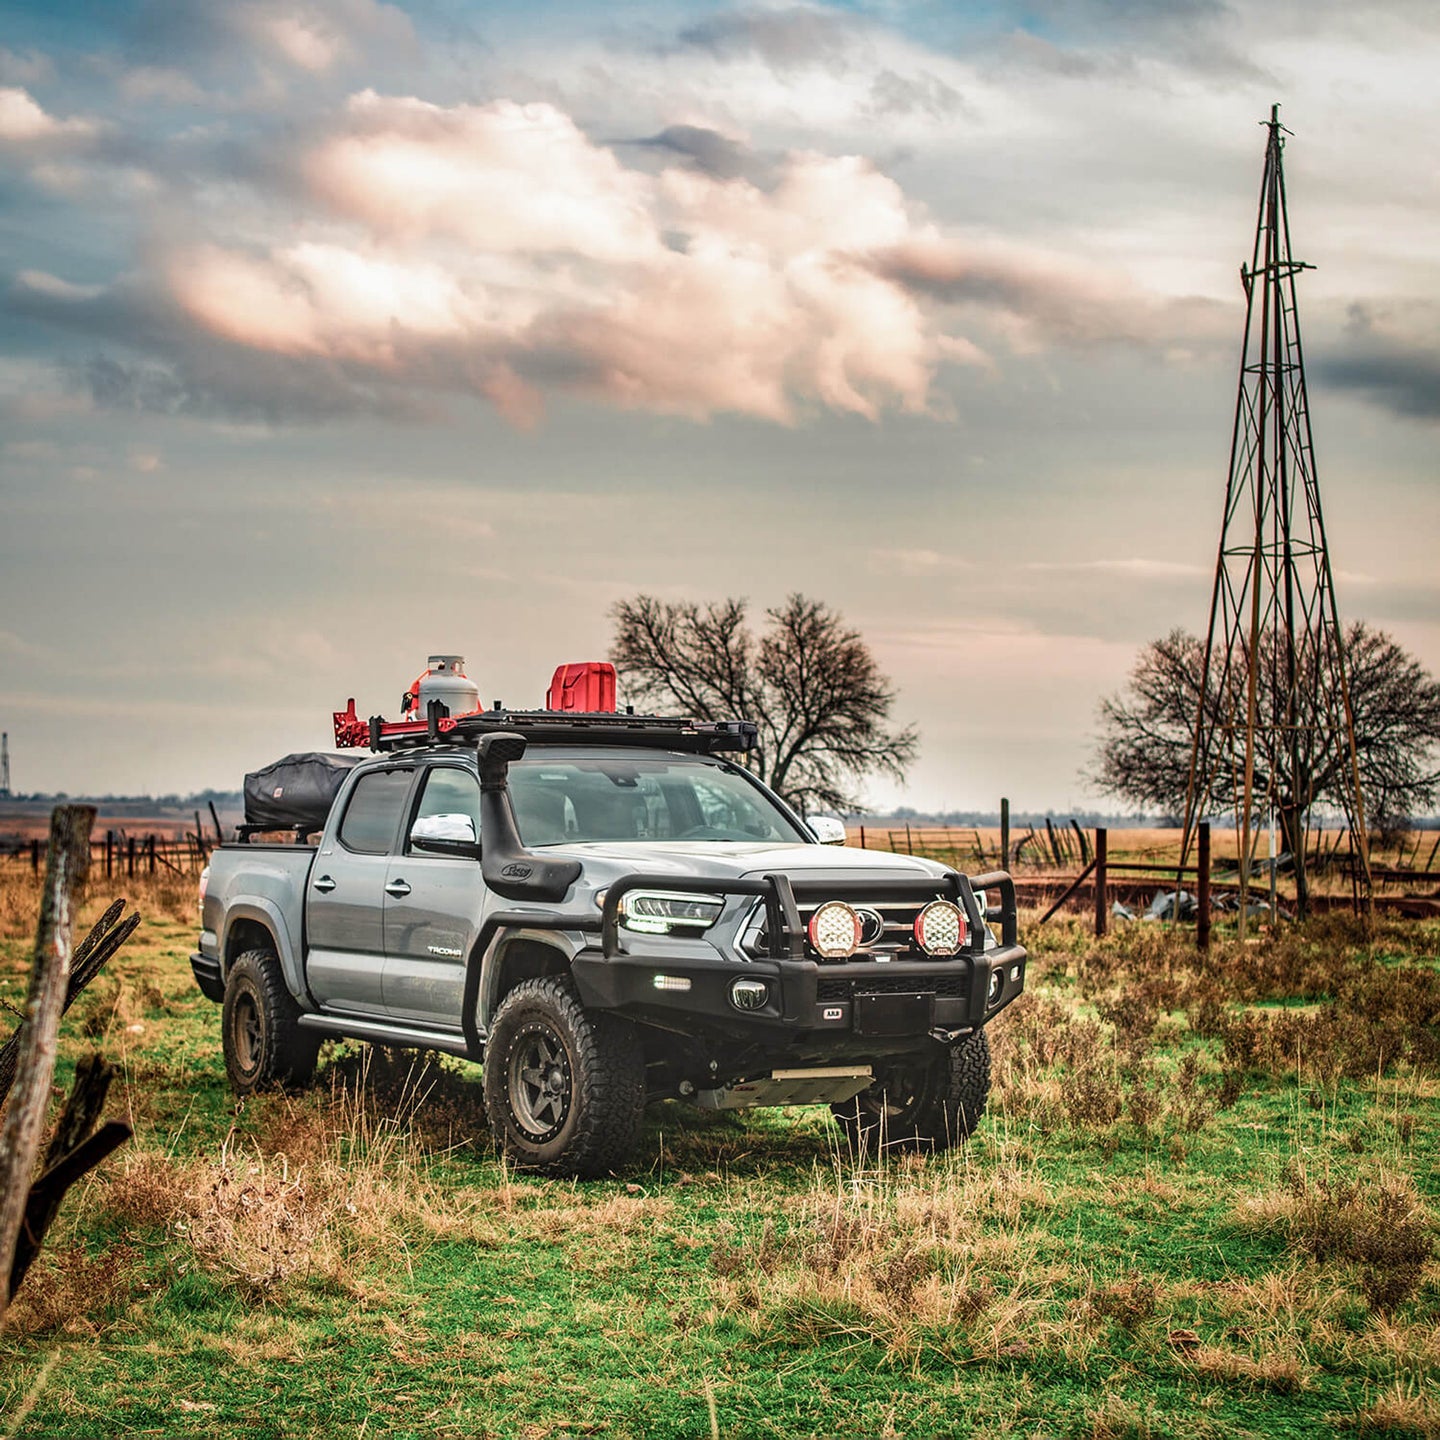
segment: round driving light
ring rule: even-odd
[[[821,958],[831,959],[847,958],[860,947],[863,930],[861,919],[851,906],[841,901],[828,901],[820,905],[811,916],[807,926],[809,942]]]
[[[964,912],[951,901],[937,900],[925,906],[916,918],[913,926],[916,943],[927,955],[936,956],[953,955],[961,949],[966,940],[967,930]]]
[[[762,1009],[768,1000],[768,985],[764,982],[755,980],[741,979],[733,982],[730,991],[732,1002],[738,1009],[752,1011]]]
[[[991,975],[988,994],[988,1003],[993,1004],[1000,998],[1004,983],[1004,970],[994,970]]]

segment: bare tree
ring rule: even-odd
[[[1392,638],[1358,620],[1347,628],[1346,653],[1361,784],[1372,826],[1381,830],[1435,804],[1440,794],[1440,770],[1434,765],[1434,748],[1440,741],[1440,684]],[[1134,804],[1178,813],[1184,810],[1204,655],[1204,641],[1178,629],[1141,650],[1125,691],[1102,702],[1100,739],[1091,780],[1104,790]],[[1286,850],[1296,850],[1309,808],[1327,802],[1340,805],[1348,759],[1342,739],[1327,722],[1328,711],[1314,674],[1298,675],[1295,720],[1301,728],[1294,758],[1280,723],[1257,730],[1255,793],[1273,793]],[[1285,667],[1278,662],[1278,641],[1267,633],[1261,641],[1257,710],[1263,717],[1286,715]],[[1244,733],[1235,733],[1222,754],[1212,799],[1216,810],[1233,809],[1244,764]],[[1245,709],[1237,696],[1206,696],[1206,713],[1216,722]],[[1231,667],[1232,683],[1243,690],[1248,667],[1242,662]]]
[[[683,712],[699,719],[749,718],[759,725],[759,747],[744,759],[769,786],[802,811],[857,809],[856,785],[873,772],[900,780],[919,750],[915,727],[892,729],[888,722],[895,694],[861,637],[825,604],[797,594],[766,612],[769,627],[758,637],[749,627],[744,599],[728,599],[703,605],[689,602],[669,604],[644,594],[617,604],[612,612],[617,626],[610,653],[629,698],[638,705]]]

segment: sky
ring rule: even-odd
[[[1086,809],[1106,803],[1086,779],[1101,698],[1119,689],[1146,640],[1205,625],[1225,484],[1244,308],[1238,268],[1250,252],[1270,104],[1292,132],[1284,157],[1300,299],[1317,460],[1342,616],[1366,618],[1439,672],[1440,204],[1440,10],[1425,0],[1265,0],[620,4],[344,0],[0,0],[0,706],[16,791],[155,793],[238,787],[241,775],[290,751],[327,748],[333,709],[390,713],[429,653],[462,653],[485,699],[538,706],[556,664],[605,656],[617,599],[748,597],[755,620],[796,590],[830,603],[869,643],[922,743],[907,783],[870,786],[874,807]]]

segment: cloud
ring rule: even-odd
[[[1274,82],[1273,75],[1249,57],[1233,39],[1242,22],[1241,8],[1219,0],[1174,0],[1158,5],[1151,0],[1032,0],[1025,10],[1026,28],[1008,36],[1007,59],[1069,77],[1103,73],[1113,79],[1139,75],[1138,61],[1154,60],[1205,78],[1231,83]]]
[[[1435,347],[1440,336],[1440,313],[1432,301],[1388,304],[1355,304],[1349,310],[1349,323],[1342,341],[1322,351],[1312,364],[1317,378],[1341,388],[1354,391],[1397,415],[1413,419],[1440,420],[1440,355]]]
[[[611,152],[591,143],[569,117],[551,105],[497,101],[487,105],[438,106],[413,98],[386,97],[367,91],[350,98],[343,129],[312,150],[303,167],[313,192],[339,212],[378,231],[402,237],[449,236],[490,252],[569,252],[607,261],[640,260],[659,243],[648,210],[648,178],[625,169]]]
[[[402,9],[373,0],[244,0],[219,6],[210,0],[146,0],[131,26],[131,50],[149,65],[167,68],[174,62],[188,67],[217,65],[223,69],[246,64],[276,64],[286,69],[317,76],[375,54],[412,54],[417,44],[413,26]]]
[[[896,183],[864,158],[793,151],[754,167],[755,177],[727,173],[713,132],[667,131],[647,153],[708,153],[710,169],[684,163],[632,168],[555,106],[507,101],[446,106],[363,91],[305,141],[285,180],[255,172],[258,195],[217,189],[205,224],[171,225],[133,273],[103,287],[81,287],[37,270],[18,277],[7,300],[12,311],[106,340],[112,347],[71,370],[101,406],[169,413],[324,416],[349,411],[428,415],[443,395],[480,394],[519,424],[534,422],[546,390],[565,388],[630,408],[702,419],[728,412],[789,424],[820,407],[876,419],[888,410],[926,414],[938,366],[983,358],[968,337],[945,334],[918,295],[872,265],[870,255],[932,232]]]
[[[367,89],[229,145],[207,133],[156,145],[139,180],[162,186],[161,222],[130,273],[107,286],[76,288],[63,277],[31,271],[17,280],[7,303],[17,312],[106,342],[101,352],[67,362],[73,383],[104,408],[275,421],[376,413],[407,418],[433,417],[449,397],[481,396],[518,425],[536,423],[548,392],[571,391],[620,407],[703,420],[730,413],[789,425],[823,410],[864,416],[949,413],[933,392],[943,365],[992,366],[996,338],[1016,352],[1113,342],[1175,352],[1210,335],[1219,306],[1157,299],[1124,277],[1034,251],[968,243],[945,231],[870,159],[803,148],[756,153],[732,128],[677,121],[635,141],[599,144],[558,104],[501,99],[447,104]],[[687,44],[755,49],[790,60],[856,28],[805,9],[715,18]],[[386,7],[341,1],[292,11],[257,2],[236,9],[252,29],[288,16],[328,44],[366,28]],[[951,104],[946,83],[928,93],[910,66],[883,103],[903,107]],[[173,44],[194,47],[221,19],[171,4],[186,20]],[[341,56],[297,42],[293,63],[322,72]],[[61,124],[36,107],[18,112],[27,131]],[[152,94],[177,98],[160,66]]]
[[[54,67],[49,57],[32,50],[21,53],[0,46],[0,83],[17,86],[31,86],[44,83],[54,76]]]
[[[677,37],[680,46],[702,50],[721,60],[757,57],[773,68],[782,70],[816,65],[834,69],[845,69],[857,21],[833,11],[807,5],[773,9],[744,9],[719,14],[682,29]]]
[[[0,86],[0,145],[7,144],[17,148],[46,147],[88,141],[98,133],[99,127],[95,122],[81,118],[58,119],[46,112],[23,87]]]
[[[743,143],[709,127],[676,124],[668,126],[655,135],[639,139],[614,142],[618,146],[629,146],[661,152],[691,161],[697,168],[721,180],[746,178],[762,181],[770,169]]]
[[[1018,349],[1034,349],[1053,344],[1081,347],[1107,342],[1178,349],[1193,343],[1225,339],[1234,323],[1230,308],[1201,297],[1159,297],[1126,275],[1024,247],[967,244],[931,233],[877,251],[872,260],[878,272],[915,292],[955,306],[975,308],[996,317]]]

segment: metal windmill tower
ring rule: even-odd
[[[1306,840],[1311,805],[1322,795],[1340,804],[1350,828],[1355,899],[1369,901],[1369,857],[1343,635],[1338,616],[1316,473],[1297,306],[1296,277],[1310,266],[1292,257],[1282,163],[1284,140],[1277,106],[1272,107],[1253,252],[1241,271],[1247,310],[1227,489],[1188,780],[1184,840],[1186,858],[1200,818],[1215,810],[1234,810],[1241,860],[1241,934],[1262,831],[1277,819],[1286,845],[1294,856],[1298,911],[1307,909]]]

